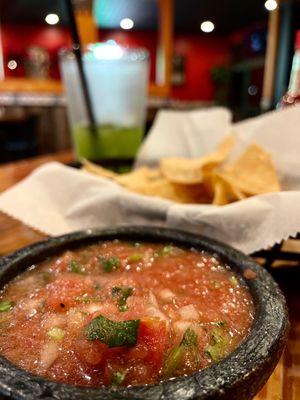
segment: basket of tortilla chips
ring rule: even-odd
[[[250,145],[236,158],[232,160],[231,155],[235,142],[233,135],[228,135],[214,151],[200,158],[169,157],[161,159],[157,168],[150,168],[146,166],[135,169],[131,172],[123,174],[118,174],[93,163],[87,160],[83,160],[83,168],[88,172],[114,181],[131,191],[149,196],[155,196],[180,203],[225,205],[252,196],[265,193],[280,191],[280,182],[270,154],[255,142]]]

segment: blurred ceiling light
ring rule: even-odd
[[[213,22],[209,21],[206,21],[202,22],[200,27],[203,32],[208,33],[212,32],[215,28],[215,26]]]
[[[265,3],[265,8],[269,11],[274,11],[278,6],[278,4],[276,0],[267,0]]]
[[[120,21],[120,27],[123,29],[128,30],[132,29],[134,25],[134,21],[132,19],[128,18],[125,18]]]
[[[16,61],[14,60],[9,60],[7,64],[7,66],[10,70],[14,70],[16,69],[18,65]]]
[[[59,16],[56,14],[48,14],[45,18],[46,23],[50,25],[56,25],[59,21]]]

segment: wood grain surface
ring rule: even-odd
[[[286,296],[289,307],[291,326],[289,341],[285,351],[275,370],[262,390],[255,398],[255,400],[300,400],[300,292],[299,288],[300,284],[300,271],[293,271],[283,270],[283,276],[278,275],[278,280]],[[46,236],[39,232],[32,229],[0,212],[0,256],[3,256],[23,246],[36,242],[45,238]],[[69,164],[73,159],[73,154],[70,152],[56,154],[4,165],[0,167],[0,192],[8,188],[25,177],[33,170],[40,165],[46,162],[54,160]],[[298,249],[300,253],[300,246],[298,242]]]

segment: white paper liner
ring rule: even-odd
[[[22,181],[0,195],[0,210],[30,226],[47,234],[56,235],[67,233],[72,231],[96,227],[109,227],[115,225],[156,225],[192,231],[223,241],[247,253],[267,248],[275,243],[294,235],[300,230],[300,107],[296,107],[285,111],[271,113],[234,125],[229,124],[228,111],[221,109],[197,112],[161,112],[148,138],[141,149],[137,162],[152,164],[163,155],[200,156],[212,150],[227,132],[234,131],[238,140],[235,150],[236,155],[254,140],[271,152],[281,177],[284,191],[257,196],[224,206],[202,205],[183,205],[158,198],[144,196],[127,191],[115,183],[54,162],[43,165]],[[181,130],[176,128],[186,126],[187,142],[196,144],[184,147]],[[155,144],[161,150],[154,154]],[[209,131],[209,137],[202,138]],[[209,128],[206,132],[205,123]]]

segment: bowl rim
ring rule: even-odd
[[[233,352],[220,361],[204,369],[187,376],[169,379],[155,384],[114,389],[106,387],[94,388],[70,385],[49,380],[26,371],[13,364],[4,357],[0,355],[0,394],[23,400],[45,398],[66,399],[121,399],[140,400],[152,398],[159,399],[180,399],[184,400],[201,399],[213,399],[225,394],[227,390],[239,386],[242,381],[249,383],[257,374],[261,374],[261,380],[252,389],[253,395],[262,387],[274,368],[280,356],[287,338],[289,325],[287,309],[285,299],[277,284],[266,270],[244,254],[228,245],[204,236],[179,230],[147,226],[117,226],[107,229],[88,229],[50,238],[28,246],[0,259],[0,277],[1,287],[14,277],[21,273],[31,265],[50,255],[55,255],[68,248],[76,247],[98,241],[112,239],[145,241],[170,242],[180,246],[199,249],[215,254],[223,261],[229,264],[233,271],[237,273],[248,287],[252,296],[255,307],[255,318],[248,335]],[[250,269],[256,273],[255,279],[248,280],[244,278],[243,273],[246,269]],[[267,376],[264,372],[267,366],[270,370]],[[32,398],[33,389],[35,394]]]

